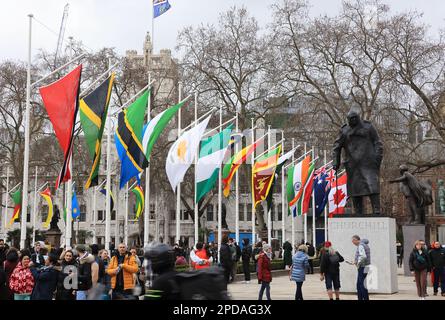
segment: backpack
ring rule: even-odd
[[[216,267],[209,267],[211,268],[201,269],[197,271],[192,271],[177,273],[171,282],[173,289],[173,294],[178,297],[179,300],[229,300],[229,295],[227,291],[227,285],[224,278],[223,269]]]

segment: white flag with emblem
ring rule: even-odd
[[[211,116],[209,116],[196,126],[182,134],[169,150],[166,162],[166,173],[173,190],[175,191],[177,186],[183,179],[186,172],[193,162],[202,137],[205,131]]]

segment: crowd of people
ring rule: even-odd
[[[0,300],[106,300],[167,299],[173,296],[181,298],[179,284],[175,289],[167,279],[179,276],[183,271],[193,270],[206,282],[214,281],[216,296],[227,290],[227,285],[235,280],[239,267],[244,277],[244,283],[250,283],[252,273],[256,275],[259,286],[258,300],[262,300],[265,292],[266,299],[271,300],[272,262],[275,258],[281,259],[289,273],[289,279],[296,284],[295,300],[303,300],[303,284],[306,279],[306,275],[314,273],[314,260],[318,259],[319,263],[320,281],[324,281],[329,300],[340,300],[340,264],[345,262],[355,266],[357,270],[356,291],[359,300],[369,300],[366,278],[371,264],[371,249],[368,240],[355,235],[351,239],[356,248],[353,261],[346,261],[329,240],[316,249],[309,243],[302,243],[293,247],[288,240],[276,252],[265,240],[252,245],[248,238],[243,239],[241,248],[233,238],[223,237],[219,252],[216,244],[199,242],[193,247],[187,250],[180,242],[173,247],[165,244],[154,244],[147,250],[133,247],[129,250],[122,242],[114,251],[114,245],[109,252],[95,244],[88,246],[79,244],[74,248],[51,249],[42,242],[36,242],[33,248],[18,250],[8,246],[0,238]],[[435,296],[441,289],[441,295],[445,297],[445,250],[439,242],[434,242],[428,249],[424,241],[417,240],[409,257],[409,267],[414,277],[419,298],[423,300],[427,295],[427,277],[430,272]]]

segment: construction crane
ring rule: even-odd
[[[64,10],[62,19],[59,32],[56,50],[54,60],[54,67],[58,66],[56,65],[57,61],[58,55],[61,51],[63,43],[64,34],[65,32],[66,22],[68,15],[69,5],[68,3],[64,6]]]

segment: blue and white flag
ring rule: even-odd
[[[169,0],[153,0],[153,17],[156,18],[158,17],[167,11],[171,8],[171,6],[168,1]]]

